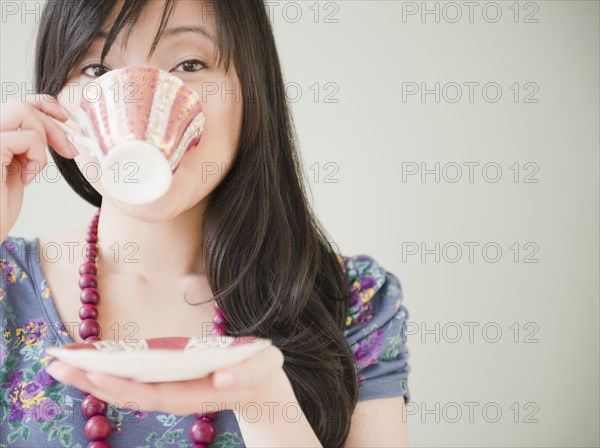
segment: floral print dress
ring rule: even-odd
[[[73,342],[60,318],[40,265],[39,238],[28,239],[8,236],[0,247],[0,383],[2,387],[0,397],[0,447],[46,447],[85,448],[89,442],[84,432],[85,418],[80,409],[84,394],[75,387],[60,383],[44,372],[50,358],[44,351],[48,347]],[[407,378],[410,371],[406,341],[406,321],[409,315],[403,304],[403,294],[399,280],[367,255],[337,256],[347,276],[351,297],[344,334],[354,354],[359,378],[359,401],[383,397],[404,396],[406,401],[410,400]],[[144,412],[127,403],[109,404],[107,414],[113,431],[106,441],[116,448],[192,447],[187,432],[195,419],[193,415],[180,416],[156,412]],[[234,412],[227,410],[219,413],[214,423],[218,434],[211,448],[236,448],[245,446]]]

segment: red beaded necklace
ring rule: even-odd
[[[97,306],[100,300],[100,296],[97,287],[97,275],[96,261],[98,253],[96,244],[98,240],[97,235],[97,230],[100,213],[100,208],[94,216],[88,228],[86,239],[85,259],[79,270],[80,275],[79,284],[81,291],[80,297],[82,305],[79,311],[79,316],[82,321],[79,327],[79,336],[87,343],[95,342],[100,340],[100,326],[97,320],[98,314]],[[88,419],[85,425],[86,435],[91,441],[86,448],[111,448],[105,440],[111,433],[111,427],[106,415],[108,407],[106,402],[84,391],[86,397],[82,402],[81,409],[84,416]],[[191,448],[206,448],[215,440],[216,430],[213,423],[217,413],[212,413],[195,413],[195,421],[190,428],[189,436],[193,444]],[[213,318],[213,335],[225,335],[224,325],[225,321],[224,316],[215,301],[215,314]]]

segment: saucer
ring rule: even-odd
[[[161,382],[178,381],[202,378],[217,370],[239,363],[249,358],[257,352],[271,344],[271,340],[254,337],[211,336],[200,337],[164,337],[125,341],[102,340],[90,343],[73,343],[60,346],[47,347],[46,353],[72,366],[91,372],[99,372],[127,378],[141,382]]]

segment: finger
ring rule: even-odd
[[[209,377],[189,380],[152,383],[144,383],[100,373],[88,373],[88,379],[104,391],[108,391],[112,397],[128,397],[128,401],[135,402],[138,407],[147,411],[167,411],[180,415],[190,413],[199,408],[199,404],[206,401],[213,402],[217,400]]]
[[[21,103],[13,102],[9,106],[17,109],[12,113],[8,113],[4,110],[9,104],[3,105],[3,110],[0,116],[0,131],[5,132],[20,130],[34,129],[44,135],[46,141],[62,156],[68,158],[72,158],[78,155],[76,148],[72,145],[63,129],[56,124],[50,116],[40,110],[34,106],[41,104],[26,102]]]
[[[68,111],[62,106],[57,98],[47,94],[27,94],[23,99],[39,110],[62,121],[67,121],[69,118]]]
[[[57,380],[63,383],[72,385],[82,390],[89,391],[88,387],[95,387],[92,383],[87,380],[86,373],[84,370],[75,367],[58,360],[55,360],[45,368],[46,372]]]
[[[156,406],[161,396],[164,400],[164,396],[158,395],[155,384],[138,382],[131,379],[120,377],[99,372],[88,372],[86,376],[89,381],[93,384],[95,388],[104,391],[112,397],[120,397],[121,402],[126,399],[130,402],[135,402],[138,407],[147,411],[154,410],[159,410]],[[179,393],[185,393],[185,392],[179,389]]]
[[[280,369],[284,363],[284,357],[281,351],[275,345],[269,345],[245,361],[234,366],[220,370],[212,374],[212,378],[213,386],[217,389],[226,389],[247,390],[263,384],[269,380],[270,376]]]
[[[92,373],[88,372],[85,377],[92,385],[89,390],[93,395],[105,401],[113,403],[126,403],[134,406],[135,409],[149,412],[163,410],[163,409],[148,407],[149,395],[141,395],[131,386],[138,383],[130,379],[117,377],[115,376],[96,372]]]
[[[35,111],[42,122],[46,132],[48,143],[52,148],[62,156],[66,158],[73,158],[79,155],[79,153],[76,148],[71,142],[66,132],[47,115],[36,110]]]
[[[69,365],[60,361],[56,360],[46,367],[46,372],[61,383],[71,385],[83,391],[90,393],[98,398],[111,403],[115,403],[123,399],[114,396],[110,393],[94,385],[87,377],[87,372],[81,369]]]
[[[102,396],[104,400],[120,400],[135,403],[138,408],[150,412],[168,412],[180,415],[188,414],[199,408],[198,404],[207,399],[209,393],[212,389],[210,382],[206,379],[156,383],[145,383],[101,373],[88,373],[87,377],[98,389],[98,397]],[[195,401],[192,397],[198,397]]]
[[[70,135],[74,132],[71,126],[75,125],[79,129],[74,113],[68,103],[62,103],[56,98],[49,95],[26,95],[26,102],[41,112],[54,119],[54,123],[58,125]],[[65,123],[70,122],[70,127]]]
[[[198,407],[189,397],[198,397],[201,402],[213,388],[208,379],[158,383],[144,383],[99,372],[88,372],[54,360],[52,366],[56,364],[56,368],[50,366],[46,368],[47,372],[61,382],[72,385],[93,395],[102,400],[112,403],[119,403],[124,402],[135,403],[136,407],[149,412],[158,411],[169,412],[183,415],[194,411]]]
[[[46,143],[44,137],[35,130],[26,130],[22,131],[2,132],[0,140],[0,160],[3,166],[9,165],[14,161],[13,167],[20,167],[21,177],[21,181],[27,184],[41,171],[47,163],[46,148]],[[12,174],[8,168],[8,174]]]
[[[204,408],[203,404],[208,404],[215,411],[223,409],[219,406],[223,404],[223,393],[214,390],[211,379],[208,375],[207,377],[179,381],[156,383],[152,384],[152,393],[143,397],[144,405],[152,409],[160,410],[165,405],[165,397],[168,397],[168,405],[172,413],[181,414],[186,414],[194,412],[200,412],[199,410]]]
[[[2,113],[0,116],[0,130],[5,131],[19,129],[21,118],[31,110],[36,110],[41,113],[50,115],[61,121],[66,121],[68,118],[67,114],[63,111],[63,107],[59,104],[57,99],[48,95],[26,95],[24,99],[12,99],[2,104],[3,112],[8,109],[18,111],[20,113]]]

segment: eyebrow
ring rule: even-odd
[[[163,31],[162,36],[166,38],[173,37],[182,34],[192,32],[200,35],[209,40],[214,44],[216,40],[206,29],[201,26],[195,25],[189,25],[185,26],[182,26],[167,28]],[[108,32],[104,31],[101,31],[96,34],[95,38],[98,39],[102,38],[106,39],[108,36]]]

